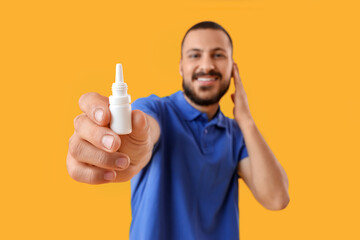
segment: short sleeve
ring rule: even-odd
[[[159,124],[160,126],[161,118],[159,108],[160,98],[157,96],[153,94],[149,96],[144,98],[139,98],[132,103],[132,110],[140,110],[154,118]]]

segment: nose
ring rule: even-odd
[[[210,57],[212,56],[204,55],[202,59],[201,58],[200,67],[199,65],[200,71],[201,71],[205,73],[211,72],[210,71],[215,69],[214,62],[213,64],[213,59]]]

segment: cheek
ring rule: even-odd
[[[194,72],[194,68],[191,66],[184,66],[183,68],[183,72],[184,76],[190,77],[192,76]]]
[[[224,68],[222,72],[221,71],[222,75],[222,79],[225,80],[229,79],[231,76],[231,70],[227,68]]]
[[[230,64],[228,66],[227,64],[226,70],[226,74],[227,78],[230,78],[232,75],[233,66],[234,65]]]

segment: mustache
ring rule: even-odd
[[[208,75],[213,76],[217,76],[221,79],[222,77],[221,73],[217,72],[213,70],[211,70],[207,73],[203,72],[194,73],[192,76],[192,79],[194,79],[204,76]]]

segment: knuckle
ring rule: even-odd
[[[99,94],[95,92],[90,92],[83,94],[79,99],[79,105],[80,105],[86,102],[87,100],[87,99],[95,97],[97,97]]]
[[[87,179],[87,183],[94,185],[94,184],[98,184],[100,181],[100,176],[99,178],[100,174],[99,173],[90,168],[89,168],[85,171],[84,175],[85,173],[85,179]]]
[[[80,182],[80,179],[78,178],[78,174],[75,173],[77,173],[76,169],[70,168],[69,167],[68,172],[70,177],[74,180]]]
[[[100,95],[99,93],[95,92],[90,92],[89,91],[88,96],[92,98],[92,97],[96,97]]]
[[[145,120],[144,129],[146,134],[149,134],[150,132],[150,126],[149,122],[150,122],[149,116],[144,114],[144,122]]]
[[[97,151],[95,155],[96,163],[97,166],[102,167],[112,167],[112,164],[111,166],[110,161],[109,154],[105,152],[100,150],[101,151]]]
[[[88,176],[88,180],[89,178],[88,183],[92,185],[96,184],[95,180],[94,175],[93,173],[89,173]]]
[[[67,170],[69,175],[72,179],[76,181],[81,182],[81,178],[79,172],[79,170],[69,164],[70,159],[69,158],[68,156],[67,165]]]
[[[79,99],[78,103],[80,107],[80,109],[84,112],[92,112],[93,107],[91,103],[91,101],[92,103],[95,99],[100,98],[101,95],[99,93],[95,92],[89,92],[84,94],[79,98]]]
[[[78,130],[83,122],[84,120],[85,114],[81,114],[77,116],[74,118],[74,126],[75,130]]]
[[[87,93],[86,93],[80,96],[79,100],[78,104],[79,102],[79,107],[80,105],[81,107],[86,100],[91,94],[91,92]]]
[[[83,101],[84,101],[84,97],[85,99],[87,94],[86,92],[85,94],[81,95],[78,101],[78,105],[81,106]]]
[[[75,169],[70,169],[69,173],[70,177],[76,181],[90,184],[94,184],[96,183],[96,179],[92,170],[93,169],[87,168],[73,168]]]
[[[75,132],[69,139],[69,141],[68,146],[70,150],[70,146],[73,144]]]
[[[70,177],[73,178],[73,169],[70,164],[70,158],[68,154],[66,161],[66,168]]]
[[[87,137],[89,142],[91,142],[93,145],[102,146],[102,138],[105,134],[101,128],[101,127],[94,125],[96,126],[94,126],[90,128],[89,126]]]
[[[66,162],[66,166],[69,176],[74,180],[78,182],[86,183],[91,184],[99,184],[101,181],[101,171],[97,171],[92,167],[83,167],[79,165],[76,168],[76,163],[75,165],[70,162],[73,161],[78,161],[74,158],[73,158],[68,154]]]
[[[81,171],[82,170],[78,169],[74,168],[76,169],[71,169],[69,173],[69,174],[73,180],[74,179],[76,181],[80,182],[84,182],[83,178],[82,177]]]
[[[71,142],[70,140],[69,148],[69,152],[75,159],[79,156],[81,152],[83,147],[80,141],[78,140],[74,137],[73,136]]]

